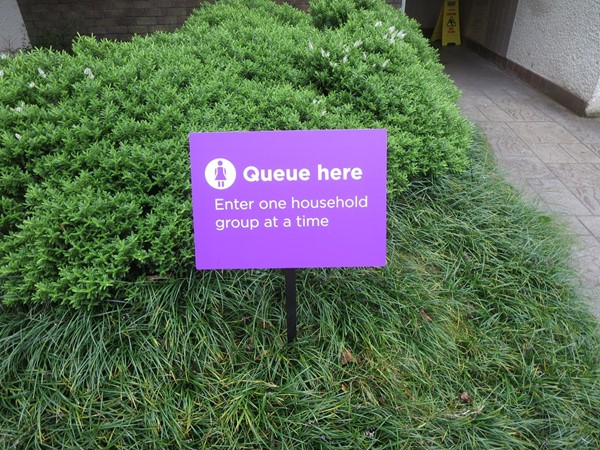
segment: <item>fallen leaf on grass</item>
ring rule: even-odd
[[[165,275],[150,275],[146,277],[149,282],[166,280],[171,278],[171,275],[167,274]]]
[[[472,404],[473,401],[470,395],[465,391],[461,393],[460,398],[461,401],[468,404]]]
[[[424,309],[425,308],[420,308],[419,311],[422,316],[425,320],[429,322],[433,322],[433,319],[427,313]]]
[[[342,353],[341,357],[341,361],[342,365],[345,365],[349,363],[355,363],[356,361],[352,353],[349,349],[345,349]]]

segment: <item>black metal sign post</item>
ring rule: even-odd
[[[287,318],[287,338],[289,344],[296,340],[297,332],[297,303],[296,280],[296,269],[284,269],[285,279],[286,312]]]

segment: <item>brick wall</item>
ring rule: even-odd
[[[85,35],[92,34],[100,38],[129,40],[134,34],[145,34],[157,30],[168,31],[182,24],[193,9],[199,5],[199,0],[18,0],[21,11],[32,45],[49,45],[65,47],[77,33]]]
[[[68,48],[73,37],[78,34],[87,35],[92,34],[99,38],[129,40],[135,34],[143,35],[155,31],[169,31],[182,25],[193,9],[199,6],[204,0],[17,0],[32,44],[36,46],[46,46],[51,45],[55,48]],[[304,10],[308,9],[309,0],[276,0],[277,3],[288,3]],[[400,6],[401,0],[387,0],[395,6]]]
[[[277,3],[287,3],[296,7],[302,10],[308,10],[309,0],[273,0]],[[401,7],[402,1],[400,0],[386,0],[388,3],[396,7]]]

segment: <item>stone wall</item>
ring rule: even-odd
[[[33,46],[46,46],[51,45],[56,48],[68,48],[73,37],[79,34],[111,39],[128,40],[135,34],[143,35],[155,31],[169,31],[182,25],[193,9],[199,6],[204,0],[17,0],[31,41]],[[276,0],[277,3],[287,3],[304,10],[308,9],[309,0]],[[399,7],[402,0],[387,0],[393,5]]]

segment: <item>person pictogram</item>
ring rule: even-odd
[[[223,161],[218,161],[217,166],[217,168],[215,168],[215,181],[217,182],[217,186],[221,189],[225,187],[225,183],[227,180],[226,170],[223,166]]]
[[[220,157],[222,158],[216,158],[212,160],[206,165],[204,173],[205,179],[209,186],[215,189],[222,190],[230,188],[234,183],[236,181],[237,173],[235,166],[228,159]]]

